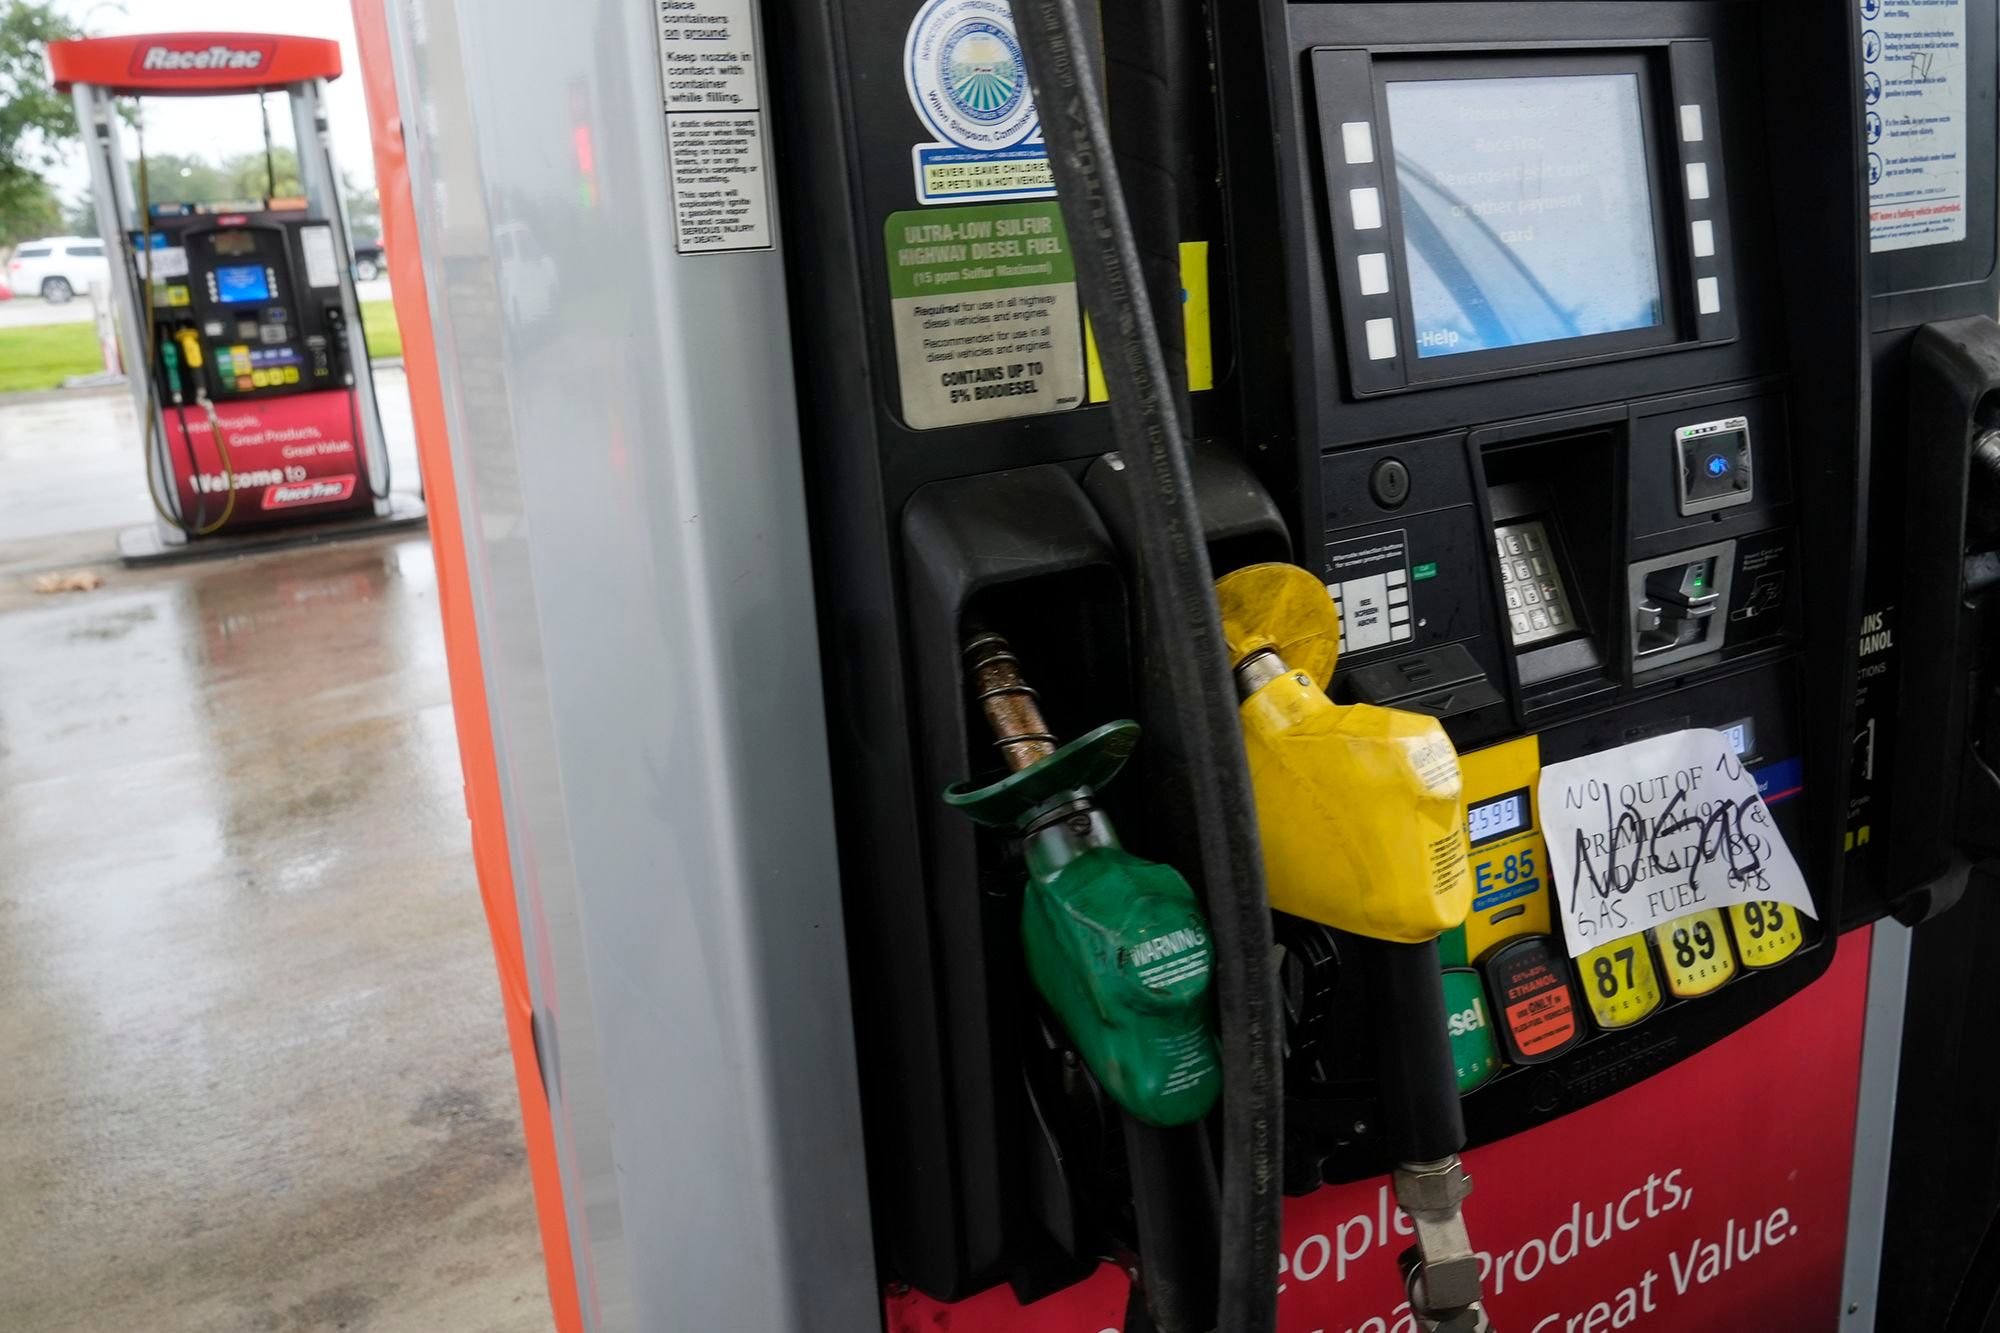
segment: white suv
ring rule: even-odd
[[[110,269],[104,242],[96,238],[74,237],[54,237],[24,242],[16,247],[7,265],[7,283],[17,295],[38,294],[53,304],[65,303],[79,292],[86,291],[93,281],[109,281]]]

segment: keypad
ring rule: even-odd
[[[1578,627],[1551,550],[1547,530],[1542,520],[1528,520],[1497,525],[1494,532],[1495,549],[1513,645],[1519,648],[1569,635]]]

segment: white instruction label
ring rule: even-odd
[[[663,103],[667,126],[675,209],[676,249],[683,254],[768,248],[771,244],[769,187],[754,0],[655,0]]]
[[[178,246],[157,247],[149,252],[142,250],[138,252],[139,267],[142,275],[160,279],[183,277],[190,273],[186,249]],[[150,253],[152,273],[148,274],[148,253]]]
[[[675,205],[677,250],[688,253],[765,248],[771,246],[762,113],[685,113],[668,115],[669,139]]]
[[[1862,72],[1872,253],[1963,241],[1965,237],[1966,63],[1964,0],[1858,0],[1862,21]]]
[[[331,226],[323,225],[303,227],[300,231],[300,242],[306,270],[307,287],[318,289],[338,286],[339,281],[339,267],[337,262]]]
[[[1543,767],[1537,790],[1554,888],[1570,956],[1576,957],[1601,944],[1702,910],[1780,901],[1816,918],[1812,897],[1750,774],[1720,731],[1694,728]]]

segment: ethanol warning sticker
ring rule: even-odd
[[[1072,255],[1056,204],[1026,203],[902,211],[889,216],[884,227],[903,418],[914,430],[1066,410],[1082,403],[1085,389],[1081,326]]]

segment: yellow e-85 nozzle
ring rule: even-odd
[[[198,332],[194,329],[187,326],[175,332],[174,337],[181,347],[183,363],[190,369],[199,369],[203,361]]]
[[[1256,804],[1269,898],[1273,908],[1356,934],[1403,943],[1425,942],[1465,920],[1471,900],[1461,778],[1455,749],[1436,718],[1372,705],[1336,706],[1325,693],[1338,652],[1339,620],[1324,585],[1309,571],[1289,564],[1262,564],[1235,571],[1216,582],[1222,625],[1242,701],[1240,713]]]

